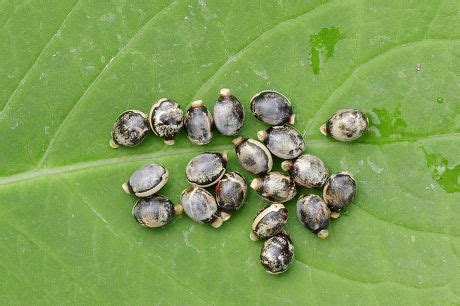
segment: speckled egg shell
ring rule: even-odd
[[[294,116],[292,112],[292,107],[290,101],[283,95],[275,91],[263,91],[252,97],[251,102],[251,110],[254,116],[258,119],[265,123],[272,125],[279,125],[287,123],[294,124]]]
[[[285,234],[280,234],[270,238],[264,242],[261,252],[260,257],[261,263],[267,272],[271,274],[279,274],[285,272],[290,266],[294,258],[294,247],[291,240],[289,236]]]
[[[280,203],[275,203],[266,206],[259,211],[253,221],[251,229],[253,230],[250,236],[252,240],[256,240],[268,238],[278,234],[282,232],[284,226],[288,220],[288,212],[284,205]]]
[[[297,216],[299,220],[303,225],[314,233],[318,234],[319,238],[326,238],[328,234],[327,228],[330,222],[330,211],[326,204],[320,196],[312,194],[304,195],[298,198],[297,205]]]
[[[166,144],[173,144],[175,135],[180,132],[183,126],[183,118],[184,114],[179,104],[175,101],[171,99],[163,98],[155,103],[152,107],[149,114],[149,123],[151,128],[154,133],[164,139]]]
[[[204,103],[200,100],[192,103],[191,107],[187,111],[184,118],[184,123],[187,133],[189,140],[193,143],[199,145],[203,145],[208,143],[211,141],[213,134],[213,119],[211,114],[208,110],[203,104]]]
[[[150,228],[154,228],[163,226],[172,220],[175,215],[175,208],[173,203],[167,198],[163,196],[159,195],[155,195],[150,197],[139,199],[135,204],[132,210],[132,214],[136,221],[142,225]]]
[[[305,145],[304,139],[298,130],[291,126],[287,125],[282,125],[278,126],[273,126],[265,131],[259,131],[258,135],[259,139],[265,144],[270,152],[274,155],[280,158],[285,159],[291,159],[295,158],[301,154],[304,149]]]
[[[221,89],[219,97],[215,105],[213,110],[213,114],[214,124],[221,134],[228,136],[237,135],[242,127],[244,122],[245,117],[244,113],[244,109],[242,105],[236,97],[231,94],[230,90],[226,89]]]
[[[247,185],[245,180],[243,176],[237,172],[230,172],[225,174],[222,178],[217,184],[215,189],[216,199],[217,204],[221,210],[229,212],[237,210],[245,203],[247,194]]]
[[[149,130],[148,120],[146,115],[142,112],[137,110],[129,110],[119,115],[114,124],[112,130],[112,138],[109,145],[113,148],[117,148],[119,146],[123,146],[132,147],[137,145],[141,143],[145,137]]]
[[[355,195],[356,191],[356,183],[352,176],[348,173],[344,172],[342,172],[331,175],[324,185],[323,194],[323,198],[325,202],[328,206],[332,212],[339,212],[347,208],[352,201]]]
[[[252,181],[251,186],[260,195],[266,199],[272,202],[276,202],[283,203],[288,201],[292,199],[296,194],[296,187],[294,181],[290,177],[283,174],[279,172],[271,172],[264,175],[259,178],[256,178]]]
[[[215,219],[218,207],[214,198],[209,192],[204,189],[199,187],[184,190],[181,195],[181,203],[184,210],[187,215],[193,220],[200,223],[210,223]]]
[[[158,164],[149,164],[140,168],[133,173],[127,183],[123,185],[124,190],[129,193],[134,194],[139,197],[146,197],[156,193],[165,185],[169,178],[169,174],[167,170],[162,166]]]
[[[321,126],[320,131],[325,135],[329,135],[338,141],[342,141],[346,142],[355,140],[362,136],[366,131],[369,125],[368,117],[361,111],[356,109],[342,109],[333,114],[330,118],[325,124]]]
[[[227,159],[226,154],[205,152],[196,156],[190,160],[186,167],[186,177],[189,183],[196,186],[202,187],[206,187],[211,186],[218,182],[222,177],[225,173],[226,169]]]
[[[327,180],[328,176],[328,171],[321,159],[313,155],[308,154],[304,154],[291,161],[283,161],[282,166],[283,170],[288,171],[291,176],[298,185],[303,186],[309,188],[321,188]]]
[[[248,171],[254,174],[261,174],[269,172],[272,168],[273,164],[273,160],[271,154],[265,146],[261,142],[251,139],[246,139],[239,137],[233,141],[235,145],[235,151],[239,162],[242,167]]]

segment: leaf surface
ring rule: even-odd
[[[454,0],[434,1],[227,1],[68,1],[24,2],[4,1],[0,8],[0,154],[2,158],[0,165],[0,275],[0,300],[7,304],[328,304],[460,304],[460,222],[459,150],[460,142],[460,3]],[[267,128],[248,113],[250,97],[260,90],[274,89],[290,97],[296,116],[296,127],[303,132],[307,142],[306,151],[322,158],[331,172],[350,171],[357,179],[358,193],[347,214],[332,223],[328,240],[322,241],[302,227],[295,217],[295,199],[287,204],[291,216],[287,226],[296,247],[296,259],[288,273],[274,277],[265,273],[258,260],[261,244],[248,240],[251,218],[266,203],[252,191],[245,206],[218,230],[193,222],[184,215],[162,229],[150,230],[140,227],[130,215],[134,197],[124,194],[120,186],[138,166],[156,161],[168,168],[172,178],[161,192],[178,203],[180,193],[187,185],[184,175],[185,164],[200,151],[230,151],[229,170],[241,171],[250,183],[252,176],[237,165],[230,138],[217,134],[207,147],[192,146],[182,133],[174,146],[165,146],[160,138],[151,136],[137,148],[112,150],[107,144],[115,116],[127,109],[147,110],[160,97],[172,97],[185,108],[192,100],[200,98],[211,108],[221,87],[229,87],[244,105],[248,116],[241,135],[254,138],[258,130]],[[364,110],[372,122],[368,133],[355,144],[338,143],[321,135],[318,128],[337,108],[355,107]],[[299,188],[299,194],[313,191]]]

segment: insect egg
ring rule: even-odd
[[[276,156],[283,159],[292,159],[300,155],[304,149],[305,145],[304,139],[298,130],[291,126],[287,125],[282,125],[278,126],[273,126],[265,131],[259,131],[258,136],[259,140],[263,142],[271,153]]]
[[[349,206],[355,195],[356,191],[356,182],[350,174],[346,172],[334,173],[336,174],[331,175],[324,185],[323,194],[323,198],[325,202],[330,209],[332,218],[338,218],[341,211],[345,209]]]
[[[288,212],[284,205],[280,203],[275,203],[266,206],[259,211],[253,221],[251,228],[250,239],[256,241],[260,239],[264,239],[278,234],[282,232],[284,226],[288,220]]]
[[[327,136],[328,135],[332,136],[335,140],[347,142],[355,140],[362,136],[366,131],[369,125],[368,117],[361,111],[356,109],[342,109],[333,114],[325,124],[323,124],[320,128],[321,133]]]
[[[112,148],[117,148],[120,146],[125,146],[130,147],[135,146],[141,143],[149,130],[148,120],[146,115],[142,112],[137,110],[129,110],[119,115],[114,124],[112,130],[112,136],[109,143]]]
[[[252,97],[251,102],[251,110],[254,116],[258,119],[265,123],[272,125],[279,125],[287,123],[294,124],[294,120],[295,116],[292,112],[292,107],[290,101],[283,95],[275,91],[267,91],[258,92],[259,93]]]
[[[203,100],[197,100],[192,103],[190,108],[187,111],[184,118],[184,124],[190,141],[195,144],[202,145],[209,143],[211,141],[213,134],[213,120],[212,116],[208,110],[203,104]]]
[[[209,192],[204,189],[200,187],[195,187],[188,189],[184,190],[181,195],[181,203],[184,210],[187,215],[193,220],[200,223],[209,223],[216,228],[222,225],[223,221],[218,212],[218,208],[216,202],[214,198]]]
[[[138,223],[147,227],[152,228],[160,227],[166,224],[172,220],[175,215],[180,215],[183,210],[180,205],[176,206],[167,198],[158,194],[153,196],[139,199],[135,204],[132,210],[132,214]]]
[[[234,142],[236,154],[239,162],[242,167],[248,171],[254,174],[261,174],[269,172],[272,168],[273,164],[273,160],[271,155],[267,148],[263,144],[258,141],[251,139],[247,139],[240,137],[232,141]]]
[[[236,97],[231,94],[230,90],[225,88],[220,90],[220,94],[218,99],[214,107],[213,111],[213,115],[214,123],[216,127],[222,135],[230,136],[238,134],[243,125],[245,119],[243,106]]]
[[[158,164],[149,164],[140,168],[133,173],[128,181],[129,182],[124,183],[122,187],[128,193],[133,194],[139,197],[146,197],[156,193],[165,185],[169,178],[169,174],[167,170],[162,166]]]
[[[155,134],[163,138],[165,143],[166,144],[170,145],[174,144],[174,138],[176,134],[180,131],[183,126],[183,112],[178,103],[172,99],[162,98],[155,103],[152,107],[149,114],[149,123],[152,130]]]
[[[243,176],[237,172],[229,172],[224,175],[217,184],[215,190],[216,197],[216,201],[218,206],[221,211],[221,215],[226,219],[230,217],[229,213],[240,209],[245,202],[247,194],[247,187],[246,182]]]
[[[328,232],[327,228],[329,224],[330,220],[330,211],[325,202],[321,198],[320,196],[312,194],[307,195],[303,195],[298,199],[297,204],[297,216],[300,222],[307,228],[318,235],[318,237],[324,239],[328,237]]]
[[[198,155],[193,158],[189,162],[186,167],[186,176],[189,183],[196,186],[203,187],[207,187],[213,185],[219,181],[225,173],[226,169],[227,159],[227,153],[212,153],[206,152]]]
[[[266,199],[273,202],[278,202],[283,203],[292,199],[296,194],[296,187],[294,181],[289,177],[279,172],[270,172],[258,178],[253,179],[250,186],[260,195]]]
[[[260,259],[261,263],[267,272],[271,274],[279,274],[285,272],[290,266],[294,258],[294,247],[290,238],[287,234],[280,234],[275,236],[274,236],[265,241],[261,250]]]
[[[321,188],[324,184],[328,177],[328,171],[321,159],[313,155],[305,154],[300,156],[293,160],[285,161],[282,162],[281,166],[283,170],[288,172],[297,184],[309,188]]]

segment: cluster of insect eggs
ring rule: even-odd
[[[239,163],[247,171],[259,176],[252,181],[251,186],[260,195],[273,203],[260,210],[254,219],[250,236],[252,240],[266,239],[260,254],[261,263],[269,273],[277,274],[286,271],[294,257],[294,249],[291,239],[284,229],[288,216],[287,210],[282,203],[289,201],[296,195],[296,184],[309,188],[323,188],[323,197],[311,194],[300,196],[297,202],[297,217],[304,226],[324,239],[328,237],[328,226],[331,218],[337,217],[351,202],[356,191],[356,183],[350,174],[343,172],[329,175],[324,163],[316,156],[302,153],[306,145],[300,132],[292,126],[295,117],[290,101],[283,95],[274,91],[262,91],[251,99],[251,111],[255,117],[272,127],[257,133],[259,141],[240,137],[233,141]],[[140,224],[150,227],[158,227],[166,224],[176,215],[184,211],[192,220],[218,227],[245,203],[247,192],[246,181],[242,175],[236,172],[226,173],[227,154],[205,152],[193,158],[186,167],[186,178],[193,187],[183,191],[181,195],[181,205],[174,206],[166,197],[156,194],[168,180],[169,174],[164,167],[154,164],[145,166],[137,170],[123,186],[125,191],[142,198],[133,206],[133,215]],[[134,146],[141,143],[149,129],[169,144],[173,144],[175,135],[185,126],[189,140],[195,144],[202,145],[211,142],[214,126],[224,135],[237,135],[244,124],[244,108],[235,96],[227,89],[222,89],[211,116],[201,100],[193,102],[184,115],[178,103],[170,99],[161,99],[152,106],[148,117],[140,111],[130,110],[120,115],[115,122],[112,132],[111,147]],[[336,111],[320,129],[322,133],[340,141],[351,141],[357,139],[368,129],[368,119],[361,111],[353,109]],[[272,155],[285,160],[282,164],[282,169],[288,172],[289,176],[276,172],[271,172],[273,165]],[[215,197],[205,188],[215,185]]]
[[[140,198],[134,205],[132,212],[133,216],[139,224],[150,228],[154,228],[163,226],[170,222],[175,215],[180,215],[183,211],[182,206],[173,204],[167,197],[157,194],[167,182],[169,178],[169,172],[162,166],[158,164],[149,164],[143,166],[135,171],[130,177],[128,181],[122,185],[125,192],[132,194]]]
[[[242,127],[245,119],[244,108],[237,98],[227,89],[221,89],[213,110],[212,115],[201,100],[193,101],[185,113],[177,102],[171,99],[163,98],[157,101],[151,108],[148,116],[144,113],[138,110],[129,110],[119,115],[114,124],[112,130],[112,136],[110,140],[110,147],[115,148],[122,146],[132,147],[141,143],[150,130],[163,139],[166,144],[170,145],[174,144],[174,137],[185,127],[189,140],[193,143],[199,145],[204,145],[210,142],[213,136],[213,127],[215,126],[221,134],[229,136],[237,135]]]
[[[226,173],[227,157],[226,153],[216,153],[206,152],[198,155],[191,159],[187,165],[185,172],[187,180],[193,187],[183,191],[181,195],[181,203],[186,214],[193,220],[200,223],[208,223],[217,228],[230,218],[232,213],[241,208],[246,201],[247,191],[247,186],[246,181],[240,173],[236,172],[230,172]],[[215,197],[204,188],[214,186],[215,184]]]
[[[170,222],[175,215],[179,215],[184,211],[192,220],[202,223],[209,223],[215,227],[219,227],[224,221],[228,220],[233,212],[241,208],[247,197],[247,186],[244,177],[237,172],[226,172],[227,157],[225,153],[212,153],[204,152],[191,159],[186,168],[186,178],[193,187],[183,191],[181,195],[181,205],[174,205],[167,197],[157,194],[169,179],[169,173],[164,167],[158,164],[150,164],[143,166],[134,172],[126,183],[122,185],[124,191],[140,198],[133,207],[132,213],[134,217],[140,224],[151,228],[163,226]],[[215,197],[204,188],[215,185]]]
[[[185,126],[189,140],[194,144],[203,145],[209,143],[212,138],[214,125],[222,135],[230,136],[237,135],[243,126],[245,118],[244,109],[239,100],[233,95],[229,89],[221,89],[213,111],[213,116],[200,100],[194,101],[184,114],[179,104],[172,99],[164,98],[157,101],[151,108],[148,116],[140,110],[128,110],[119,115],[112,128],[112,136],[110,140],[110,146],[114,148],[121,146],[131,147],[140,144],[150,130],[163,139],[166,144],[174,144],[174,138],[181,130]],[[274,126],[266,131],[261,131],[258,135],[259,139],[264,142],[274,155],[281,158],[288,159],[300,152],[304,145],[302,137],[294,127],[285,124],[293,124],[295,116],[292,111],[292,106],[289,100],[283,95],[275,91],[262,91],[251,98],[251,111],[255,117],[263,122]],[[368,128],[368,120],[364,113],[355,109],[344,109],[336,112],[320,129],[323,134],[328,135],[340,141],[353,141],[360,137]],[[280,144],[287,137],[291,137],[293,142],[297,143],[296,152],[292,152]]]
[[[313,194],[301,195],[297,202],[296,214],[300,222],[308,229],[323,239],[327,238],[329,233],[327,228],[330,222],[330,218],[337,218],[342,210],[348,207],[356,193],[356,183],[350,174],[342,172],[329,175],[328,171],[321,159],[313,155],[302,153],[305,147],[305,142],[300,132],[286,123],[292,122],[293,114],[282,114],[282,118],[273,118],[274,114],[267,111],[272,117],[272,122],[280,123],[257,133],[259,141],[240,137],[234,140],[236,153],[241,166],[250,172],[259,176],[252,181],[251,186],[260,195],[273,203],[260,210],[256,215],[253,221],[250,236],[252,240],[266,239],[261,250],[260,257],[261,262],[267,272],[274,274],[282,273],[288,269],[294,257],[294,247],[290,238],[284,229],[289,213],[282,203],[289,201],[296,195],[296,184],[308,188],[323,188],[323,197]],[[368,120],[362,112],[355,110],[341,110],[332,116],[326,124],[325,133],[340,141],[351,141],[360,137],[368,127]],[[289,172],[289,177],[279,172],[271,172],[273,164],[272,155],[285,160],[282,164],[282,170]],[[266,110],[273,109],[266,105]]]

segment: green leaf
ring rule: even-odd
[[[203,1],[29,1],[21,2],[0,0],[0,149],[0,241],[0,301],[4,304],[293,304],[406,304],[443,305],[460,303],[460,196],[459,189],[460,103],[460,2],[455,0],[381,1]],[[328,240],[322,241],[302,227],[295,217],[295,200],[287,204],[291,215],[287,227],[296,248],[296,259],[288,272],[278,276],[267,275],[259,263],[260,244],[248,240],[251,219],[264,202],[252,191],[245,206],[218,230],[193,222],[184,215],[162,229],[148,230],[138,225],[130,214],[135,198],[123,193],[120,185],[143,163],[158,162],[167,167],[172,176],[162,192],[177,203],[181,191],[187,187],[183,167],[197,152],[230,150],[229,170],[240,170],[249,181],[252,177],[237,165],[230,138],[218,135],[205,147],[192,146],[183,133],[172,148],[153,135],[137,148],[112,150],[108,145],[111,127],[117,115],[128,108],[148,111],[154,101],[164,96],[176,99],[185,108],[193,99],[202,98],[211,108],[220,87],[230,87],[248,111],[251,96],[262,89],[276,89],[291,98],[297,117],[296,127],[305,133],[308,152],[320,156],[332,172],[350,171],[357,179],[358,193],[347,214],[332,223]],[[356,143],[338,143],[321,135],[318,128],[335,110],[347,107],[363,108],[372,122],[369,132]],[[265,126],[248,113],[242,136],[253,137]],[[299,194],[313,191],[299,188]]]

